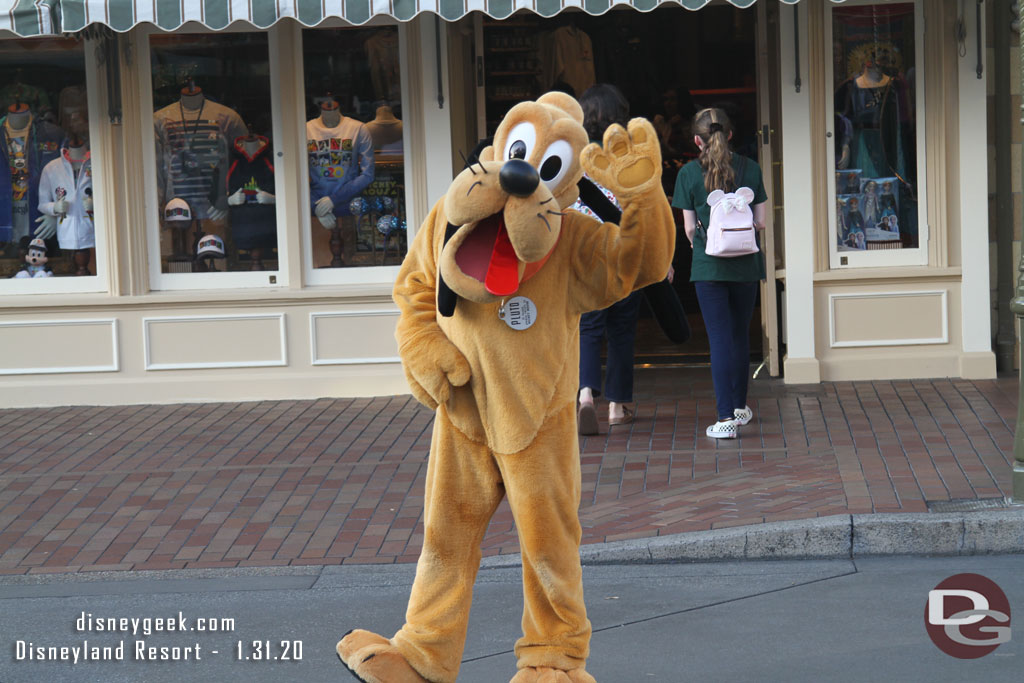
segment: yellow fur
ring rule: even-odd
[[[579,103],[562,93],[549,93],[535,102],[520,103],[510,110],[478,164],[460,173],[419,230],[401,269],[393,293],[401,314],[395,335],[412,392],[425,405],[437,409],[425,493],[425,538],[404,626],[391,640],[357,631],[338,643],[339,656],[358,674],[361,653],[379,652],[381,670],[371,674],[383,681],[393,666],[396,677],[406,663],[426,681],[453,682],[458,674],[483,534],[501,498],[507,496],[514,516],[523,554],[524,596],[523,635],[514,646],[520,669],[513,683],[594,683],[584,669],[589,650],[590,624],[586,617],[578,551],[581,533],[578,517],[580,474],[574,398],[578,383],[578,326],[581,313],[605,307],[634,290],[665,277],[674,248],[675,225],[660,183],[660,154],[652,127],[641,118],[607,130],[602,145],[587,145]],[[478,277],[463,271],[456,256],[480,221],[499,213],[518,262],[519,284],[513,295],[529,297],[537,307],[536,322],[526,330],[512,330],[498,316],[503,297],[490,293]],[[506,148],[525,130],[532,143],[525,160],[537,169],[552,151],[571,150],[561,180],[540,183],[530,196],[509,196],[498,182]],[[578,195],[576,185],[584,171],[616,194],[623,206],[622,224],[600,223],[568,209]],[[436,305],[439,274],[459,297],[453,317],[440,317]],[[459,228],[445,246],[445,229],[449,222]],[[399,663],[382,658],[397,653],[404,659]]]

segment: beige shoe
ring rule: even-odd
[[[629,424],[633,422],[634,416],[633,411],[627,405],[623,404],[621,405],[623,413],[621,416],[612,416],[610,412],[608,422],[610,426],[617,425]]]

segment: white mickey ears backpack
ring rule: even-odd
[[[717,257],[734,257],[757,253],[758,248],[752,212],[750,204],[754,197],[754,191],[747,187],[741,187],[732,193],[726,193],[721,190],[714,190],[707,196],[707,202],[711,210],[709,223],[706,229],[705,254]]]

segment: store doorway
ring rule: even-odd
[[[666,193],[671,197],[678,169],[698,155],[688,125],[698,109],[714,105],[727,111],[734,124],[733,150],[759,161],[763,149],[759,98],[758,35],[759,11],[722,4],[691,12],[679,7],[662,7],[643,13],[629,8],[612,10],[598,17],[569,9],[548,20],[526,11],[501,21],[479,15],[475,21],[477,137],[491,136],[505,113],[514,103],[535,97],[552,87],[588,83],[569,67],[553,75],[551,38],[568,30],[585,34],[593,50],[594,81],[614,83],[630,101],[632,115],[646,117],[658,127],[663,142],[663,180]],[[689,282],[692,250],[682,229],[682,215],[676,211],[678,233],[674,259],[675,277],[673,285],[688,315],[693,336],[683,345],[667,340],[648,306],[642,309],[635,349],[636,365],[702,365],[710,362],[709,345],[693,284]],[[752,362],[761,362],[766,341],[760,300],[750,329]]]

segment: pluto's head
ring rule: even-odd
[[[583,173],[579,155],[589,141],[583,126],[583,112],[577,101],[564,93],[550,92],[533,102],[518,103],[509,111],[499,126],[492,145],[481,152],[479,160],[462,171],[454,180],[445,198],[444,210],[449,224],[449,237],[442,250],[439,266],[442,279],[455,294],[475,302],[486,303],[514,294],[522,283],[540,269],[556,245],[561,231],[563,211],[572,205],[578,197],[577,184]]]

